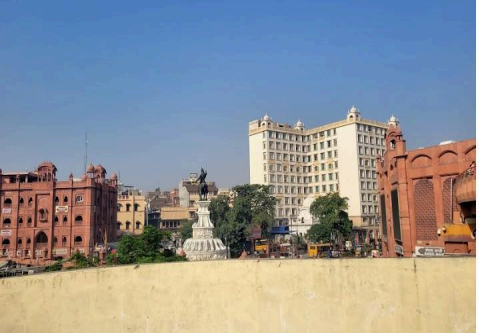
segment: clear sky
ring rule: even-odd
[[[299,118],[310,128],[343,119],[351,105],[358,107],[365,118],[386,122],[392,113],[399,118],[409,149],[437,144],[445,140],[460,140],[475,137],[475,5],[473,1],[318,1],[118,1],[50,1],[2,0],[0,4],[0,141],[3,148],[0,154],[0,167],[5,171],[32,169],[44,160],[52,160],[59,169],[59,178],[67,178],[70,171],[80,177],[83,167],[85,130],[89,132],[89,160],[103,165],[109,173],[121,171],[122,182],[147,190],[160,186],[163,190],[178,185],[180,179],[208,164],[208,179],[216,181],[221,188],[249,182],[247,123],[264,115],[265,111],[276,121],[294,123]]]

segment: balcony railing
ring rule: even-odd
[[[456,177],[456,181],[454,185],[456,192],[456,199],[459,204],[467,202],[476,201],[476,173],[475,166],[472,166],[462,173]]]

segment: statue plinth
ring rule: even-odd
[[[193,238],[187,239],[183,245],[183,250],[185,251],[187,259],[192,261],[199,260],[226,259],[227,257],[227,252],[226,248],[220,239],[213,237],[213,232],[214,226],[210,219],[210,214],[208,207],[211,201],[198,201],[198,222],[194,223],[192,227],[193,231]]]

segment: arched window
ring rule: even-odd
[[[17,243],[19,248],[21,248],[23,243],[22,240],[22,238],[18,238]]]
[[[28,204],[28,206],[31,206],[33,202],[33,198],[31,197],[29,197]]]
[[[82,238],[81,236],[77,236],[74,238],[75,246],[81,246],[82,244]]]
[[[75,200],[78,204],[79,203],[83,202],[83,196],[82,195],[78,195],[78,197],[77,195]]]
[[[53,240],[53,243],[56,248],[57,244],[58,240],[56,236],[55,236]]]
[[[75,222],[77,223],[81,223],[83,220],[82,216],[80,215],[79,215],[75,217]]]
[[[29,248],[31,244],[31,239],[29,238],[27,238],[27,243],[26,241],[27,248]]]
[[[20,217],[18,221],[18,222],[21,226],[23,223],[23,218]]]
[[[30,226],[32,223],[32,219],[30,216],[27,221],[28,226]]]
[[[126,223],[126,230],[130,230],[130,226],[131,224],[128,220]]]
[[[121,225],[122,223],[121,222],[117,222],[117,230],[120,230],[121,229]]]
[[[9,247],[10,243],[10,240],[8,239],[3,239],[2,244],[4,247]]]
[[[6,206],[10,206],[12,203],[12,202],[11,198],[6,198],[4,201],[4,205]]]
[[[19,201],[19,205],[22,206],[23,206],[24,202],[24,198],[22,196]]]
[[[64,236],[62,239],[62,245],[64,248],[67,244],[67,238]]]
[[[138,212],[139,204],[134,204],[134,209],[135,213],[137,210]]]
[[[130,211],[131,205],[132,204],[126,204],[126,211]]]
[[[57,195],[55,198],[55,204],[58,204],[59,202],[59,198]]]
[[[138,220],[136,223],[136,229],[141,229],[141,224]]]
[[[58,216],[55,216],[54,220],[55,224],[58,224],[59,221]]]
[[[43,232],[41,232],[37,235],[36,239],[36,243],[38,244],[42,244],[46,245],[48,243],[48,239],[47,235]]]
[[[122,205],[121,204],[117,204],[117,211],[120,212],[122,207]]]
[[[9,218],[5,218],[7,219],[4,219],[3,223],[5,228],[6,225],[6,227],[10,227],[11,223],[11,220]]]
[[[66,224],[68,220],[67,221],[67,216],[64,216],[63,219],[63,223]]]
[[[39,210],[39,217],[40,221],[44,221],[47,220],[47,215],[46,210],[42,208],[42,209]]]
[[[68,203],[68,196],[64,196],[63,201],[64,203]]]

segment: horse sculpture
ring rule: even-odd
[[[198,190],[200,198],[200,201],[206,201],[208,196],[208,186],[205,180],[207,175],[207,173],[202,167],[200,175],[196,181],[198,182],[199,180]]]

